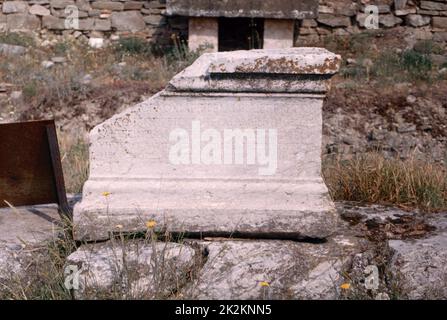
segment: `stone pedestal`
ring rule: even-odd
[[[200,49],[206,48],[205,51],[208,52],[218,52],[218,18],[206,18],[202,17],[198,18],[192,17],[189,20],[189,33],[188,42],[189,50],[194,51]]]
[[[320,158],[322,134],[322,106],[329,79],[339,69],[340,57],[320,48],[296,48],[284,50],[255,50],[204,54],[191,66],[173,78],[165,90],[95,127],[90,134],[90,176],[84,187],[82,202],[74,208],[75,239],[106,239],[111,232],[133,232],[145,230],[147,221],[156,221],[156,230],[200,235],[275,238],[325,238],[334,230],[337,215],[320,174]]]
[[[270,19],[266,19],[264,23],[264,38],[263,49],[279,49],[292,48],[294,45],[294,32],[295,20],[286,20]]]

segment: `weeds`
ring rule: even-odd
[[[1,33],[0,36],[0,43],[3,43],[13,45],[17,45],[26,47],[30,47],[34,45],[35,43],[33,38],[29,36],[24,34],[11,32],[12,33]]]
[[[127,55],[140,55],[147,56],[152,55],[153,52],[151,44],[145,40],[137,37],[126,37],[120,39],[114,47],[114,50],[119,58],[120,59]]]
[[[324,166],[324,177],[333,198],[337,201],[345,200],[398,206],[407,209],[418,208],[425,211],[440,211],[447,210],[447,169],[441,165],[420,162],[412,159],[404,161],[396,159],[387,159],[378,154],[367,154],[358,156],[350,160],[328,160]]]
[[[66,185],[67,192],[77,194],[82,192],[83,183],[87,180],[89,171],[88,150],[88,146],[84,139],[80,136],[73,138],[67,135],[61,134],[58,136],[63,138],[60,139],[61,151],[61,159]]]

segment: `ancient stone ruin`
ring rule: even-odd
[[[312,0],[297,0],[293,1],[287,0],[260,0],[247,2],[234,0],[228,1],[219,0],[215,1],[205,0],[194,1],[186,0],[167,0],[167,13],[170,15],[185,16],[189,17],[189,50],[195,50],[201,47],[208,47],[210,51],[225,51],[241,49],[254,49],[289,48],[294,46],[294,31],[296,19],[315,18],[317,14],[318,1]]]
[[[331,234],[337,221],[337,215],[320,174],[323,99],[329,87],[329,80],[338,70],[341,57],[321,48],[296,48],[288,49],[240,51],[204,54],[195,63],[173,78],[166,89],[146,101],[115,116],[94,128],[90,135],[90,176],[84,187],[82,201],[74,209],[75,235],[77,239],[106,239],[113,231],[134,232],[145,230],[147,221],[156,221],[158,230],[179,233],[219,236],[243,236],[275,238],[324,238]]]

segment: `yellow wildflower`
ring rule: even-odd
[[[146,227],[149,229],[151,229],[155,227],[157,223],[155,222],[157,221],[151,220],[150,220],[146,222]]]
[[[102,196],[107,197],[112,193],[106,191],[104,192],[102,192]]]
[[[261,283],[260,281],[260,286],[263,287],[269,287],[270,286],[268,282],[264,281],[262,281]]]
[[[352,286],[348,283],[344,283],[340,286],[342,290],[343,289],[346,290],[350,289],[350,286]]]

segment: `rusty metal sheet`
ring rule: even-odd
[[[64,182],[54,121],[50,120],[0,124],[0,207],[4,207],[9,205],[16,206],[58,203],[61,211],[65,214],[70,215],[65,192]]]

